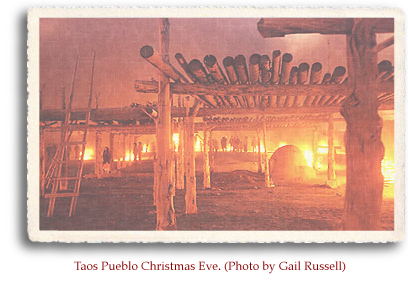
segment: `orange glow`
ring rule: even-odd
[[[195,149],[196,153],[197,152],[201,151],[201,147],[200,140],[197,136],[196,140]]]
[[[278,148],[282,147],[289,144],[286,144],[288,143],[283,142],[279,142]]]
[[[388,159],[385,157],[384,157],[381,163],[381,167],[382,173],[384,177],[384,183],[394,183],[395,178],[394,171],[394,163],[393,161]]]
[[[177,133],[173,133],[173,142],[175,151],[178,151],[179,147],[179,134]]]
[[[260,150],[261,152],[265,152],[265,148],[263,144],[260,145]],[[254,153],[258,153],[259,151],[258,150],[258,146],[255,146],[254,151]],[[230,148],[231,150],[232,152],[232,147]],[[231,151],[229,149],[226,150]]]
[[[317,152],[320,154],[327,154],[328,152],[328,146],[327,141],[321,140],[318,145]]]
[[[90,160],[94,159],[94,153],[93,149],[87,148],[85,149],[84,160]],[[82,156],[82,152],[80,152],[80,156]]]
[[[313,163],[314,161],[313,156],[313,152],[309,150],[303,150],[303,153],[305,158],[307,162],[307,164],[309,167],[313,167]]]
[[[129,152],[127,152],[124,160],[126,161],[130,161],[131,160],[131,156]]]
[[[232,147],[231,144],[228,144],[227,147],[227,151],[232,151]]]
[[[149,148],[148,148],[147,144],[143,144],[143,148],[142,152],[145,153],[149,152]]]

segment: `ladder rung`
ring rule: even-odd
[[[55,161],[55,163],[60,164],[80,164],[81,162],[81,160],[67,160],[65,161]]]
[[[82,144],[83,145],[87,143],[84,141],[66,141],[68,142],[63,142],[60,144],[65,145],[80,145]]]
[[[71,192],[67,193],[54,193],[56,194],[51,193],[45,194],[44,198],[49,198],[66,197],[75,197],[79,196],[79,192],[75,193]]]
[[[53,178],[50,178],[51,180],[56,181],[73,180],[77,180],[80,178],[76,177],[57,177]]]

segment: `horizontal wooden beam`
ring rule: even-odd
[[[271,85],[216,85],[186,84],[181,83],[171,83],[171,90],[173,94],[189,95],[204,96],[202,95],[225,96],[290,96],[299,97],[311,95],[318,96],[327,96],[328,98],[332,96],[341,97],[349,95],[352,89],[352,87],[348,84],[326,84],[320,85],[316,84],[306,85],[279,85],[281,84]],[[135,91],[143,93],[158,93],[158,83],[155,81],[139,81],[135,81]],[[394,92],[394,82],[380,82],[377,89],[378,95]]]
[[[231,108],[227,109],[211,108],[200,108],[196,116],[197,117],[209,117],[219,115],[266,115],[287,114],[291,115],[304,114],[316,114],[339,113],[339,106],[312,106],[310,107],[285,107],[275,108],[271,107],[265,108]],[[91,113],[91,121],[127,121],[145,119],[151,119],[141,111],[139,115],[138,112],[131,112],[127,109],[122,108],[112,108],[110,109],[103,109],[93,110]],[[40,121],[45,122],[63,121],[65,117],[64,118],[65,111],[60,109],[46,109],[40,111]],[[184,107],[178,107],[172,106],[172,117],[186,117],[186,111]],[[85,120],[86,111],[79,111],[72,113],[73,120]],[[131,128],[135,127],[142,127],[145,125],[134,125],[122,124],[120,125],[104,125],[103,127],[110,127],[113,129],[122,126]],[[379,108],[381,110],[394,110],[394,103],[390,104],[381,104]],[[102,127],[101,125],[91,125],[90,128]],[[75,128],[82,128],[80,124]]]
[[[291,34],[301,34],[308,33],[350,35],[354,24],[354,18],[262,18],[258,23],[258,30],[262,37],[266,38],[273,37],[282,37]],[[394,18],[378,18],[374,29],[376,33],[390,33],[394,32]]]
[[[112,133],[116,133],[125,134],[123,133],[139,135],[146,134],[155,134],[156,130],[155,124],[151,124],[147,125],[92,125],[88,126],[88,130],[93,131],[103,131]],[[54,126],[41,126],[42,129],[48,132],[59,132],[65,127],[58,126],[52,125]],[[81,131],[85,130],[86,126],[82,125],[69,125],[67,129],[71,131]]]
[[[114,108],[92,109],[91,113],[90,121],[107,121],[120,120],[124,121],[131,120],[143,120],[150,119],[145,113],[142,108],[138,107],[132,108]],[[65,120],[65,116],[66,110],[56,109],[44,109],[40,111],[40,121],[61,121]],[[85,120],[86,118],[87,110],[83,109],[77,109],[71,113],[71,120]]]

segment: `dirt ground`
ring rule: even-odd
[[[215,158],[215,171],[212,175],[212,189],[202,189],[202,173],[198,172],[197,183],[197,196],[198,214],[184,215],[184,190],[177,191],[174,199],[178,230],[214,230],[218,231],[253,230],[266,231],[313,230],[340,230],[344,200],[344,184],[335,189],[324,186],[325,174],[320,174],[314,181],[264,188],[264,175],[256,173],[256,157],[252,154],[232,154],[218,153]],[[86,174],[83,180],[75,216],[68,219],[70,198],[58,198],[53,218],[46,218],[48,204],[45,198],[40,198],[40,230],[114,231],[118,230],[143,231],[155,230],[156,217],[152,194],[153,184],[153,169],[151,161],[142,161],[123,169],[118,173],[99,179]],[[394,211],[393,184],[385,184],[382,212],[382,230],[394,230]],[[197,169],[201,169],[202,161],[197,158]],[[87,172],[92,173],[92,165],[86,165]],[[339,181],[344,181],[344,174],[338,173]]]

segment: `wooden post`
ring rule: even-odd
[[[257,129],[257,137],[258,153],[258,173],[261,174],[262,172],[262,158],[260,144],[260,131],[261,130]]]
[[[101,131],[96,131],[95,146],[95,173],[99,179],[101,175],[101,168],[102,164],[101,157],[102,152],[101,139]]]
[[[176,228],[176,220],[173,199],[175,191],[174,181],[170,181],[174,175],[171,174],[172,168],[172,142],[171,119],[171,95],[169,79],[165,74],[159,73],[158,115],[156,123],[157,157],[157,163],[155,175],[157,182],[156,208],[157,216],[156,230],[170,230]],[[168,18],[163,19],[159,19],[159,36],[160,54],[165,62],[169,63],[169,33],[170,23]]]
[[[126,161],[127,147],[127,142],[128,134],[126,133],[124,134],[123,135],[123,142],[122,142],[123,144],[122,148],[123,148],[122,152],[123,154],[122,153],[123,160],[122,167],[127,167],[128,165],[128,161]]]
[[[343,102],[341,113],[345,119],[347,124],[345,135],[345,140],[347,176],[343,224],[345,230],[380,230],[381,207],[383,192],[383,177],[381,171],[381,164],[384,154],[384,146],[381,140],[382,120],[378,113],[378,100],[376,92],[378,86],[377,75],[378,71],[377,64],[377,55],[374,51],[376,43],[374,28],[382,22],[378,19],[359,19],[354,22],[354,27],[351,35],[347,36],[348,66],[349,81],[354,91]]]
[[[185,188],[185,169],[184,165],[185,161],[185,137],[184,132],[185,134],[184,120],[183,118],[179,118],[178,132],[179,136],[179,142],[177,154],[176,165],[177,174],[176,175],[176,189],[180,190]]]
[[[46,166],[46,147],[45,142],[44,129],[42,128],[40,128],[40,195],[43,196],[44,196],[45,192],[45,184]]]
[[[114,163],[114,156],[115,154],[114,149],[115,151],[114,142],[115,135],[114,133],[110,133],[110,141],[109,143],[110,157],[111,155],[110,160],[110,165],[111,171],[115,170]]]
[[[265,117],[264,116],[262,121],[263,129],[263,135],[264,153],[264,162],[265,180],[265,187],[269,188],[271,185],[269,170],[269,166],[268,159],[267,150],[266,131]]]
[[[186,163],[185,167],[186,175],[186,193],[185,198],[186,210],[186,214],[192,214],[197,212],[196,195],[196,185],[195,164],[194,141],[194,117],[190,116],[185,118],[186,125],[185,126],[185,151],[186,149],[185,155]]]
[[[212,132],[212,130],[209,131],[210,148],[210,159],[209,157],[210,163],[210,173],[213,173],[214,169],[214,146],[215,148],[214,143]]]
[[[313,130],[313,139],[312,143],[313,155],[313,169],[316,171],[318,171],[318,137],[317,128],[316,126]]]
[[[206,122],[204,122],[203,136],[204,138],[204,167],[203,171],[204,175],[203,186],[204,189],[210,189],[211,187],[211,182],[210,163],[210,132],[208,129]]]
[[[327,156],[328,166],[327,172],[328,178],[328,182],[329,186],[337,186],[335,182],[336,178],[335,169],[335,159],[334,138],[334,129],[333,114],[330,114],[329,120],[328,123],[328,152]]]

